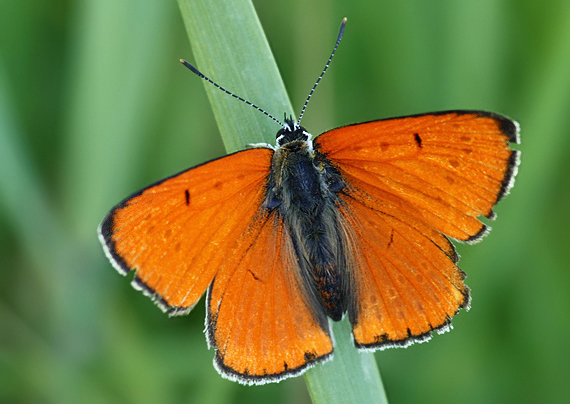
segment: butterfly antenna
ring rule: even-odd
[[[327,70],[330,64],[341,41],[344,31],[345,26],[346,24],[347,18],[343,18],[341,25],[335,45],[333,50],[322,72],[315,83],[308,96],[305,102],[297,122],[297,126],[299,126],[302,118],[307,107],[308,103],[312,96],[317,86]]]
[[[282,127],[286,130],[286,126],[272,115],[256,105],[245,99],[229,91],[215,82],[211,79],[202,73],[195,67],[187,61],[183,59],[180,59],[180,62],[195,74],[200,77],[212,84],[217,88],[237,99],[252,107],[261,112],[276,122]]]

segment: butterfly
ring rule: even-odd
[[[450,239],[475,244],[490,230],[478,217],[494,218],[493,207],[512,188],[520,156],[509,144],[519,142],[519,124],[497,113],[466,110],[438,112],[361,123],[330,130],[314,138],[300,123],[306,104],[298,121],[286,118],[276,136],[276,147],[262,144],[199,165],[157,182],[127,197],[109,212],[99,227],[99,237],[108,258],[121,275],[134,272],[132,284],[171,316],[189,313],[206,291],[206,333],[209,346],[215,349],[214,367],[225,377],[246,384],[262,384],[293,376],[333,356],[333,344],[329,322],[349,316],[356,348],[369,349],[403,346],[429,339],[433,331],[447,331],[452,317],[462,308],[469,308],[469,288],[464,284],[465,273],[457,266],[458,256]],[[184,62],[194,73],[212,82],[188,62]],[[344,22],[326,70],[342,37]]]

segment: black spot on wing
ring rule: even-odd
[[[419,148],[422,148],[422,140],[418,133],[414,133],[414,139],[417,144]]]
[[[190,194],[188,189],[186,189],[185,192],[185,202],[188,207],[190,204]]]
[[[308,352],[308,351],[304,353],[304,357],[307,362],[309,362],[314,360],[318,357],[317,356],[314,352]]]
[[[393,228],[390,235],[390,239],[387,245],[387,249],[390,248],[394,241],[394,232]]]

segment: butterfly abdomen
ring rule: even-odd
[[[315,309],[324,313],[336,321],[340,320],[347,308],[349,285],[350,249],[340,223],[339,211],[336,207],[338,200],[336,193],[342,190],[344,185],[339,173],[320,155],[315,156],[307,141],[292,141],[278,148],[273,159],[265,206],[271,208],[278,209],[287,229],[301,273],[301,280]]]

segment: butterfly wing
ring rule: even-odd
[[[319,308],[311,307],[306,290],[303,285],[291,238],[287,233],[278,209],[270,211],[262,210],[236,246],[236,250],[224,265],[233,269],[231,271],[221,270],[208,291],[208,309],[207,332],[210,345],[216,349],[215,366],[223,376],[248,384],[261,384],[282,379],[299,373],[317,362],[326,360],[332,353],[333,348],[326,314]]]
[[[273,152],[268,149],[252,149],[233,154],[191,169],[152,185],[126,199],[110,211],[100,227],[99,232],[106,254],[120,273],[136,272],[133,285],[147,294],[165,311],[173,315],[189,312],[208,287],[207,334],[210,346],[216,348],[215,365],[222,375],[249,384],[259,384],[280,379],[301,372],[313,363],[327,359],[333,351],[326,316],[309,306],[304,288],[298,277],[298,269],[289,237],[276,209],[272,212],[262,206]]]
[[[383,120],[339,128],[322,134],[315,141],[315,149],[322,153],[338,168],[347,184],[341,195],[343,202],[341,209],[346,226],[352,229],[360,261],[356,282],[357,303],[350,313],[356,344],[362,347],[400,345],[427,338],[432,329],[445,329],[451,317],[462,307],[468,306],[468,288],[463,284],[464,273],[456,266],[457,256],[447,236],[467,242],[476,242],[486,233],[487,228],[477,217],[481,215],[494,219],[492,208],[512,185],[518,162],[518,152],[511,149],[508,142],[518,142],[518,125],[501,115],[476,111],[450,111],[438,113]]]
[[[190,311],[210,284],[238,238],[243,233],[263,202],[266,177],[269,170],[272,153],[270,149],[249,149],[215,160],[175,175],[152,185],[125,199],[110,211],[99,228],[100,238],[107,256],[118,271],[124,275],[131,271],[135,272],[133,285],[152,298],[163,310],[175,315]]]
[[[518,125],[506,117],[491,113],[476,111],[453,111],[383,120],[343,127],[324,133],[315,140],[315,147],[340,166],[343,174],[350,178],[351,184],[382,200],[390,201],[432,227],[453,238],[468,242],[476,242],[486,231],[486,226],[477,219],[478,215],[494,218],[492,208],[508,191],[512,185],[518,162],[518,152],[511,149],[508,142],[518,142]]]

